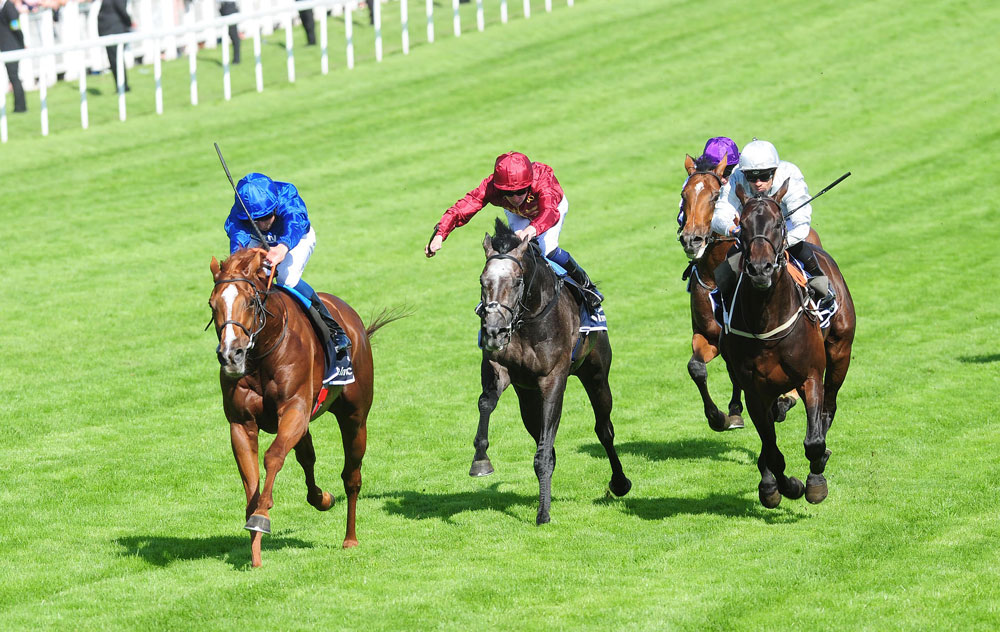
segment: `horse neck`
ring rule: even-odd
[[[729,251],[735,241],[727,239],[728,240],[718,240],[709,245],[702,257],[696,263],[699,276],[707,285],[714,285],[714,271],[726,258]]]
[[[546,308],[555,295],[555,273],[545,260],[544,256],[539,256],[526,256],[523,261],[525,273],[525,294],[522,300],[524,307],[524,312],[521,316],[522,319],[530,319],[525,325],[529,327],[538,325],[551,318],[552,312],[545,318],[537,322],[530,320]]]
[[[787,269],[782,268],[776,280],[768,290],[761,292],[754,289],[745,275],[742,280],[738,302],[741,317],[745,324],[760,333],[770,330],[784,323],[801,305],[801,298]]]
[[[265,295],[264,308],[266,310],[264,326],[258,336],[256,347],[257,353],[268,354],[260,360],[265,364],[274,356],[278,346],[284,345],[282,338],[286,325],[286,321],[290,320],[289,302],[294,300],[279,290],[272,289]]]

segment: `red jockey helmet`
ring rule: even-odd
[[[493,183],[497,189],[508,191],[516,191],[530,186],[533,181],[533,175],[532,164],[526,155],[518,152],[508,152],[496,158]]]

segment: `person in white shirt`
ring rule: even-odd
[[[771,142],[755,139],[744,147],[739,159],[739,168],[733,172],[729,181],[721,190],[716,205],[712,223],[712,231],[728,236],[735,236],[740,230],[737,220],[742,210],[742,204],[736,194],[737,187],[741,187],[750,194],[764,194],[773,196],[787,179],[788,188],[780,203],[781,211],[786,221],[788,252],[798,260],[812,277],[809,284],[813,291],[821,309],[832,306],[835,295],[824,273],[819,266],[812,245],[806,241],[810,228],[812,210],[808,188],[800,169],[791,162],[780,160],[777,150]]]

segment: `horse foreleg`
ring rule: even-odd
[[[729,425],[726,415],[720,411],[709,393],[707,382],[707,364],[718,355],[718,347],[708,341],[706,337],[700,333],[694,333],[692,339],[692,355],[687,366],[689,374],[696,385],[703,401],[705,415],[711,429],[719,432],[729,429]]]
[[[332,508],[335,500],[333,495],[321,489],[315,482],[314,469],[316,458],[311,432],[307,432],[294,448],[296,459],[303,468],[307,490],[307,502],[321,512]]]
[[[248,520],[257,508],[260,496],[259,483],[258,440],[258,430],[256,425],[237,423],[230,423],[232,449],[243,484],[247,500],[245,520]],[[262,565],[261,552],[261,532],[255,530],[250,532],[251,542],[251,562],[253,567],[258,567]]]
[[[804,444],[806,456],[810,463],[810,473],[807,478],[806,489],[806,500],[811,503],[818,503],[825,499],[828,493],[827,483],[823,473],[830,453],[826,448],[826,433],[822,412],[824,405],[824,397],[823,388],[818,372],[808,376],[802,387],[803,399],[806,407],[807,423],[807,430]]]
[[[761,451],[758,461],[758,468],[761,474],[761,481],[758,488],[760,502],[767,508],[778,507],[782,495],[791,499],[800,498],[805,490],[801,481],[794,477],[785,477],[785,459],[777,446],[774,425],[770,412],[770,403],[764,401],[755,393],[745,391],[747,407],[762,444]]]
[[[576,372],[588,395],[595,415],[595,431],[608,456],[612,471],[612,478],[609,484],[610,491],[618,497],[625,496],[633,484],[624,474],[621,463],[614,445],[614,428],[611,418],[613,403],[612,395],[608,380],[611,356],[610,344],[606,342],[595,346],[586,360]]]
[[[541,525],[550,522],[551,480],[556,461],[554,442],[560,420],[566,381],[565,375],[541,379],[539,386],[541,390],[540,433],[534,461],[534,469],[539,482],[539,506],[535,524]]]
[[[497,404],[500,396],[510,383],[509,376],[506,369],[489,361],[484,355],[481,370],[482,393],[479,398],[478,403],[480,418],[474,442],[475,455],[468,475],[476,477],[492,474],[494,470],[487,453],[489,443],[488,439],[489,419]]]
[[[358,496],[362,485],[361,470],[362,462],[366,449],[367,432],[366,427],[367,410],[356,410],[350,415],[337,416],[341,432],[344,450],[345,460],[342,476],[347,502],[347,523],[343,548],[349,548],[359,545],[356,533],[356,510]]]
[[[275,438],[264,455],[265,479],[263,490],[257,508],[247,523],[246,529],[270,532],[270,524],[269,511],[273,506],[273,487],[277,475],[283,466],[288,453],[300,442],[308,430],[308,416],[303,410],[290,406],[280,413],[277,432]]]

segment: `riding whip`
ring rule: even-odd
[[[219,147],[218,143],[213,143],[226,174],[235,194],[241,205],[249,221],[262,245],[265,250],[270,250],[265,238],[250,214],[237,190],[233,179]]]
[[[847,172],[807,201],[786,214],[790,215],[819,197],[831,189],[845,179],[851,175],[851,172]]]

